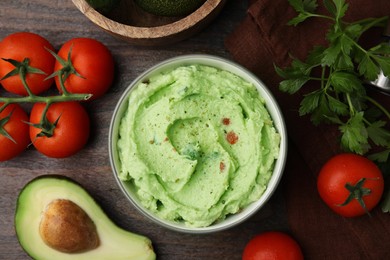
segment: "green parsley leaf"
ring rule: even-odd
[[[346,104],[338,99],[337,99],[332,96],[329,95],[327,96],[328,100],[329,106],[331,110],[332,111],[341,116],[345,116],[348,115],[349,112],[348,107]]]
[[[325,96],[326,95],[322,95],[319,100],[319,104],[317,108],[313,111],[310,118],[313,124],[315,125],[319,125],[320,123],[329,122],[333,122],[338,120],[337,116],[330,110],[328,101],[327,100]]]
[[[310,75],[310,73],[312,68],[313,67],[308,64],[297,59],[293,59],[292,64],[291,63],[292,68],[298,71],[303,75]]]
[[[302,116],[308,114],[312,112],[317,108],[318,108],[320,101],[324,94],[323,91],[317,90],[305,95],[301,102],[299,112],[300,116]]]
[[[288,0],[290,4],[298,13],[307,12],[314,12],[318,5],[316,0]]]
[[[384,121],[379,120],[379,121],[374,122],[370,125],[367,128],[368,135],[369,137],[374,143],[375,144],[379,146],[390,146],[390,131],[386,130],[384,127],[386,126],[386,122]]]
[[[293,25],[295,26],[304,21],[308,18],[313,16],[313,14],[312,14],[316,9],[318,5],[317,4],[316,0],[288,0],[290,4],[295,10],[298,14],[297,16],[292,19],[288,22],[288,25]]]
[[[324,52],[326,48],[322,46],[314,46],[312,50],[309,53],[307,58],[306,63],[312,66],[319,66],[321,65],[321,61],[324,55]]]
[[[309,77],[300,77],[302,78],[297,78],[285,80],[281,82],[280,81],[279,89],[284,92],[286,92],[290,94],[293,94],[300,90],[303,85],[307,83],[308,80],[309,82]]]
[[[368,53],[365,53],[358,66],[358,70],[360,74],[360,75],[364,76],[367,80],[371,81],[375,80],[378,76],[380,71],[380,69],[376,64],[371,58]]]
[[[358,89],[354,92],[347,94],[347,95],[349,98],[349,106],[354,112],[351,112],[351,117],[355,111],[364,111],[364,116],[366,119],[367,110],[368,106],[366,102],[367,101],[366,97],[366,93],[365,88],[362,87],[361,89]]]
[[[311,114],[310,118],[313,124],[317,125],[321,123],[333,123],[339,125],[341,146],[347,151],[365,155],[371,148],[371,145],[379,146],[383,149],[390,150],[390,138],[389,121],[383,121],[383,114],[390,119],[390,112],[367,94],[365,87],[366,82],[375,80],[381,72],[390,77],[390,45],[386,43],[379,44],[367,50],[359,44],[359,39],[364,32],[375,26],[385,26],[389,17],[367,18],[356,21],[342,21],[348,9],[348,5],[345,0],[323,0],[324,5],[329,14],[316,13],[317,1],[313,0],[288,0],[298,14],[288,24],[295,26],[309,18],[324,19],[331,22],[325,37],[328,42],[325,46],[314,46],[304,62],[293,58],[290,66],[283,69],[275,66],[275,70],[283,79],[279,86],[280,90],[292,94],[300,91],[303,95],[299,109],[299,115],[303,116]],[[303,87],[309,81],[318,81],[318,88],[305,93]],[[390,155],[386,152],[382,153],[378,152],[376,158],[382,159]]]
[[[364,112],[360,112],[355,114],[350,118],[346,124],[340,126],[339,128],[342,134],[341,140],[341,144],[344,149],[354,152],[358,154],[363,154],[367,152],[370,147],[368,143],[368,133],[363,121],[364,117]]]
[[[335,15],[336,20],[340,20],[345,14],[348,8],[348,4],[345,3],[345,0],[333,0],[334,3],[336,8],[336,17]]]
[[[333,17],[336,17],[337,13],[336,7],[334,3],[332,2],[334,1],[328,0],[324,0],[323,2],[325,7],[328,11]]]
[[[362,29],[364,28],[359,24],[350,24],[345,27],[345,34],[351,38],[351,40],[358,40],[363,32]]]
[[[331,65],[335,64],[336,60],[341,52],[341,45],[337,42],[330,44],[328,48],[324,50],[324,55],[321,61],[323,65],[328,66],[333,66]]]
[[[354,74],[347,72],[341,71],[337,71],[332,74],[330,78],[330,82],[336,92],[341,92],[350,93],[355,91],[363,87],[361,82]]]
[[[378,55],[390,55],[390,44],[386,43],[382,43],[372,47],[369,51],[370,53]]]
[[[295,26],[299,24],[307,19],[311,17],[311,15],[307,13],[299,13],[298,16],[295,17],[288,22],[287,25],[291,25]]]
[[[379,152],[372,154],[371,154],[367,157],[371,160],[381,163],[385,163],[389,160],[390,152],[390,146],[389,149]],[[384,171],[383,171],[381,172],[386,172]]]
[[[354,67],[354,65],[352,61],[350,56],[342,52],[341,52],[338,58],[337,58],[335,63],[334,66],[337,70],[352,70]]]
[[[379,56],[374,56],[375,61],[379,64],[382,70],[384,75],[390,77],[390,59],[389,57]]]
[[[340,38],[341,51],[345,54],[349,56],[351,52],[352,48],[354,45],[354,41],[345,33],[341,35]]]
[[[295,93],[300,90],[301,87],[309,81],[310,77],[309,77],[312,67],[308,64],[302,62],[296,59],[295,58],[292,62],[291,67],[287,68],[283,70],[275,65],[275,69],[278,75],[286,79],[287,80],[285,80],[281,82],[279,87],[281,91],[286,92],[291,94]]]
[[[362,27],[361,33],[362,31],[362,33],[373,27],[385,27],[387,24],[388,17],[386,15],[385,17],[377,18],[368,18],[358,21],[354,22],[354,24],[360,24]]]

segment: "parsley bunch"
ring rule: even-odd
[[[390,131],[386,128],[390,119],[390,112],[372,98],[367,95],[365,87],[366,82],[374,81],[382,71],[385,76],[390,76],[390,44],[382,43],[368,49],[363,48],[358,41],[363,33],[374,26],[385,26],[389,17],[370,18],[352,22],[346,22],[342,20],[348,8],[348,4],[343,0],[324,0],[323,3],[330,15],[316,14],[317,0],[289,0],[290,5],[297,11],[298,15],[287,23],[295,26],[311,17],[317,17],[329,20],[331,24],[326,36],[328,46],[315,46],[304,62],[292,57],[291,66],[283,69],[275,66],[276,72],[284,79],[280,84],[280,90],[292,94],[296,93],[309,81],[318,81],[318,88],[304,95],[300,105],[299,112],[301,116],[310,114],[312,122],[316,125],[323,123],[337,124],[341,135],[341,145],[344,150],[360,154],[365,154],[371,150],[372,146],[381,147],[380,151],[370,155],[372,159],[383,162],[389,160],[390,150]]]

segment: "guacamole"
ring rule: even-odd
[[[130,182],[136,189],[138,198],[144,206],[165,220],[181,222],[194,227],[205,227],[224,219],[227,215],[236,213],[252,202],[258,200],[267,187],[279,151],[280,137],[266,108],[263,100],[254,85],[227,71],[203,65],[192,65],[179,67],[152,77],[133,88],[127,101],[128,106],[119,126],[118,153],[121,164],[118,175],[121,180]]]

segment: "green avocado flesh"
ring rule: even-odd
[[[146,80],[136,85],[128,97],[126,110],[121,120],[117,145],[120,164],[118,174],[120,180],[124,181],[135,195],[140,204],[162,219],[192,227],[206,227],[223,220],[232,214],[236,214],[260,198],[265,191],[273,173],[275,163],[279,155],[280,136],[267,109],[265,101],[260,95],[255,85],[228,71],[213,67],[199,64],[176,67],[151,76]]]
[[[206,0],[134,0],[138,5],[147,12],[157,15],[164,16],[182,16],[187,15],[194,11],[202,5]]]
[[[20,243],[24,250],[33,258],[42,260],[46,259],[50,260],[75,259],[81,260],[86,259],[114,259],[135,259],[140,260],[155,259],[156,256],[153,250],[151,241],[146,237],[121,229],[111,221],[101,208],[84,188],[75,182],[68,178],[59,176],[42,176],[33,180],[26,185],[21,192],[18,198],[15,216],[15,227],[17,236]],[[96,231],[99,239],[98,247],[78,253],[65,253],[55,249],[46,244],[40,233],[40,225],[45,212],[50,204],[57,200],[69,201],[74,203],[86,213],[96,227]]]

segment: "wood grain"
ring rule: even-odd
[[[84,0],[72,0],[79,10],[94,23],[114,36],[136,45],[149,45],[153,46],[170,44],[187,38],[198,32],[211,22],[218,15],[225,4],[226,0],[208,0],[199,8],[189,15],[184,17],[166,17],[153,15],[146,12],[140,8],[131,0],[122,0],[112,11],[107,14],[103,15],[95,10]]]
[[[34,0],[2,0],[0,11],[0,39],[11,33],[19,31],[29,31],[37,33],[48,39],[57,50],[65,41],[75,37],[92,37],[104,43],[112,52],[115,60],[116,72],[115,81],[108,93],[102,98],[86,104],[92,123],[92,132],[87,146],[75,156],[63,159],[50,159],[38,153],[33,147],[29,147],[24,153],[10,161],[0,163],[0,259],[30,259],[19,245],[14,229],[14,212],[19,192],[27,182],[39,175],[50,174],[64,175],[74,179],[85,187],[102,207],[110,218],[121,227],[150,237],[152,241],[159,259],[179,260],[226,259],[240,259],[243,248],[252,236],[262,231],[272,229],[282,230],[287,228],[287,223],[283,197],[283,183],[267,205],[254,216],[244,223],[234,228],[214,234],[202,235],[183,234],[168,230],[157,225],[148,220],[133,207],[122,194],[111,171],[108,155],[108,132],[112,113],[119,98],[126,87],[141,73],[158,62],[179,55],[198,53],[210,54],[230,58],[224,46],[224,39],[246,15],[247,1],[228,1],[218,17],[200,32],[185,40],[159,47],[131,45],[106,33],[84,16],[71,1]],[[4,94],[4,90],[0,90],[0,95]]]

